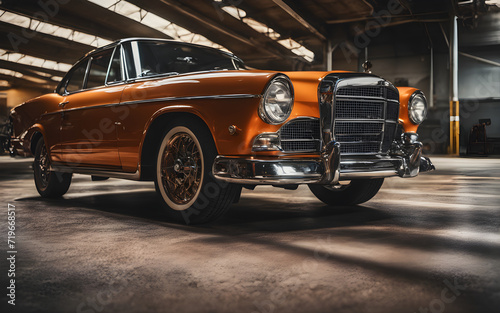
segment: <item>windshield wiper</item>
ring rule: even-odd
[[[139,77],[145,77],[149,78],[150,77],[167,76],[172,76],[179,75],[179,73],[177,72],[158,73],[153,73],[148,70],[149,71],[143,71],[145,72],[141,73]]]

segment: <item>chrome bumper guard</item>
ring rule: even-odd
[[[415,177],[421,172],[433,171],[435,168],[429,158],[422,156],[422,144],[415,139],[419,139],[416,134],[404,134],[401,143],[394,143],[389,156],[350,156],[340,157],[340,145],[332,140],[323,150],[320,157],[316,159],[305,159],[245,158],[218,156],[215,160],[213,166],[213,173],[216,178],[232,183],[247,184],[287,185],[294,184],[336,184],[341,180],[381,178],[396,176],[404,178]]]

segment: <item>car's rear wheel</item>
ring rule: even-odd
[[[385,179],[381,178],[379,179],[365,179],[353,180],[346,184],[342,184],[329,186],[325,185],[317,185],[311,184],[309,187],[313,194],[320,200],[326,204],[331,206],[354,205],[360,204],[370,200],[378,193]]]
[[[55,172],[50,170],[50,160],[47,148],[43,138],[37,142],[33,166],[34,174],[34,179],[37,191],[42,197],[49,198],[55,198],[64,195],[68,190],[71,184],[72,174],[70,173]]]
[[[240,186],[223,182],[215,179],[211,172],[212,164],[218,153],[209,130],[198,122],[190,119],[175,121],[166,131],[161,142],[157,156],[155,185],[167,207],[166,212],[174,221],[195,224],[211,222],[224,214],[242,190]]]

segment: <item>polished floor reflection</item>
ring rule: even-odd
[[[158,208],[160,202],[151,183],[139,183],[112,179],[104,182],[91,182],[89,177],[77,175],[67,195],[57,200],[40,199],[35,189],[28,160],[0,157],[0,200],[3,207],[0,226],[2,237],[7,233],[6,215],[8,203],[16,205],[18,250],[17,259],[17,312],[372,312],[498,312],[500,302],[500,159],[484,158],[432,158],[438,171],[412,179],[387,179],[379,194],[365,205],[333,209],[322,204],[304,187],[291,191],[268,187],[258,187],[253,191],[244,191],[241,199],[222,220],[210,225],[193,227],[170,223]],[[1,273],[7,273],[6,259],[1,264]],[[6,307],[6,298],[0,306]]]

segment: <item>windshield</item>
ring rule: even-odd
[[[213,49],[174,43],[170,42],[142,41],[138,41],[137,46],[140,58],[140,73],[136,76],[143,77],[166,74],[177,74],[201,71],[220,70],[232,70],[245,69],[244,65],[241,61],[226,54]]]

